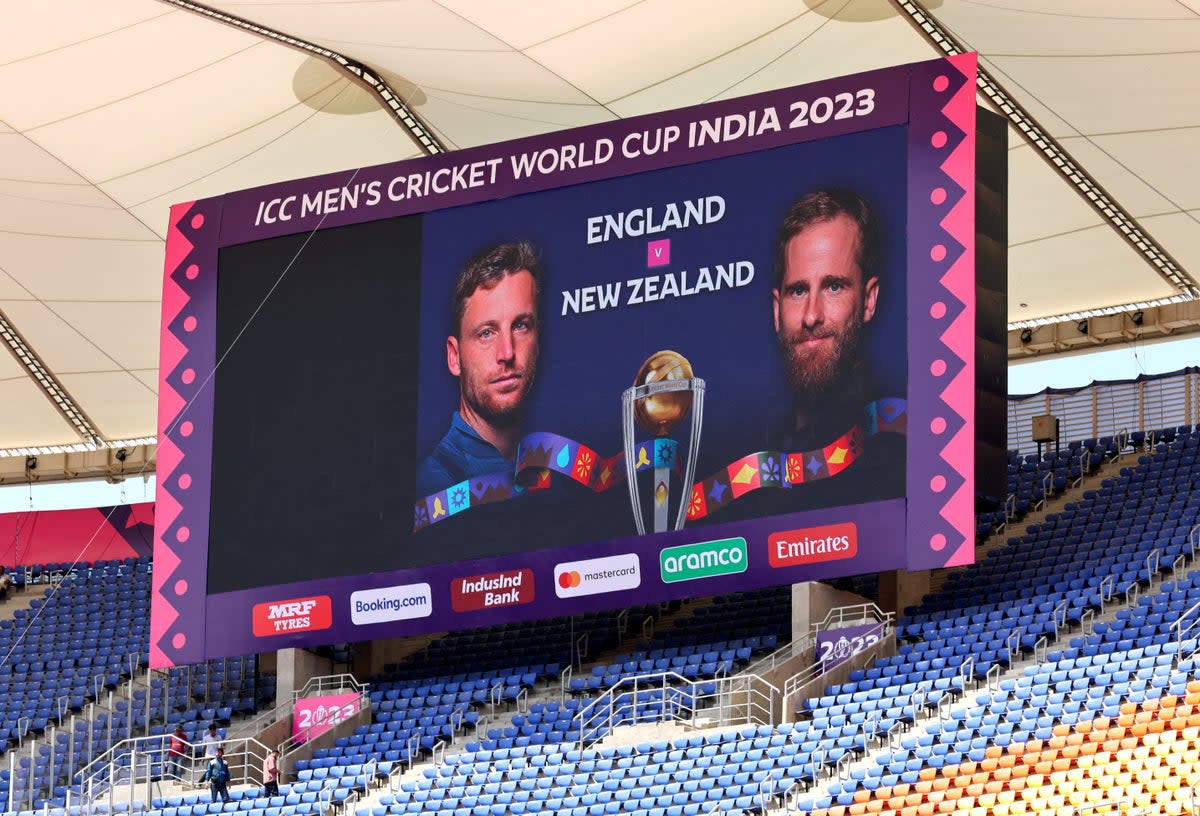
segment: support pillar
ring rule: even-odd
[[[302,689],[311,678],[329,674],[332,666],[331,661],[304,649],[289,648],[279,650],[276,655],[277,675],[276,697],[277,703],[291,700],[296,692]]]
[[[879,605],[883,610],[896,612],[897,618],[903,617],[906,608],[920,604],[926,594],[930,593],[931,581],[931,571],[909,572],[905,570],[894,570],[879,574]]]

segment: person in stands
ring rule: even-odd
[[[10,590],[14,587],[15,583],[12,577],[7,571],[6,566],[0,565],[0,601],[7,600]]]
[[[228,803],[231,799],[228,789],[228,784],[230,780],[230,771],[222,749],[217,748],[215,754],[209,761],[201,781],[206,781],[210,784],[212,795],[213,804],[219,799],[224,803]]]
[[[280,775],[279,762],[279,754],[278,750],[272,750],[264,760],[262,768],[263,784],[263,791],[262,795],[265,797],[279,796],[279,779]]]
[[[211,759],[216,756],[220,746],[221,740],[217,732],[217,726],[211,723],[206,733],[202,736],[200,744],[203,752],[203,756],[206,761]]]
[[[188,756],[190,748],[182,725],[177,725],[175,731],[170,737],[167,755],[167,772],[180,780],[184,780],[187,765],[185,761]]]

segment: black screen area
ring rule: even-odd
[[[209,594],[339,575],[353,575],[405,566],[411,536],[414,478],[421,218],[411,216],[226,248],[220,252],[217,309],[217,369],[215,379],[208,585]]]

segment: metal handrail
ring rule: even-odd
[[[1053,614],[1053,618],[1055,626],[1055,636],[1058,637],[1060,632],[1067,627],[1066,617],[1068,613],[1069,608],[1067,599],[1063,599],[1059,604],[1054,607]]]
[[[1008,653],[1010,665],[1014,660],[1020,650],[1020,641],[1024,634],[1024,627],[1017,627],[1010,632],[1005,642]]]
[[[675,721],[695,729],[701,712],[713,713],[721,725],[752,723],[758,725],[773,723],[775,719],[775,702],[779,696],[779,689],[760,676],[748,674],[692,681],[672,671],[624,677],[579,710],[574,717],[581,749],[618,726],[640,722]],[[646,711],[638,708],[640,695],[652,691],[660,692],[657,710]]]
[[[1042,635],[1034,644],[1034,662],[1039,664],[1045,662],[1048,650],[1048,640],[1046,635]]]
[[[1183,651],[1184,642],[1191,640],[1195,637],[1192,633],[1200,624],[1200,601],[1197,602],[1180,614],[1176,620],[1170,624],[1170,628],[1174,631],[1176,647],[1176,661],[1182,661],[1188,659],[1195,654],[1184,656]]]
[[[999,690],[999,680],[1001,673],[1001,664],[995,663],[988,668],[985,676],[988,690],[993,693]]]
[[[315,722],[311,725],[300,729],[281,742],[277,747],[281,755],[285,757],[290,753],[306,743],[313,738],[313,732],[322,728],[327,730],[345,721],[344,719],[337,723],[321,722]],[[353,716],[365,710],[369,702],[369,696],[361,691],[355,699],[356,710],[349,716]]]
[[[1094,621],[1096,614],[1094,608],[1088,607],[1081,614],[1081,619],[1080,623],[1082,632],[1087,635],[1091,635],[1094,631]]]
[[[844,781],[849,779],[849,766],[852,760],[852,754],[848,752],[841,755],[835,764],[834,770],[836,777],[839,781]]]
[[[1161,551],[1158,547],[1152,549],[1145,559],[1145,563],[1147,574],[1147,578],[1150,588],[1153,588],[1155,577],[1159,574],[1160,568],[1160,561]]]
[[[270,724],[292,714],[296,700],[310,696],[348,688],[359,693],[360,697],[369,694],[369,684],[359,683],[353,675],[342,673],[311,678],[301,689],[293,691],[289,699],[279,700],[274,708],[257,714],[253,717],[239,724],[239,730],[257,733]],[[360,699],[360,710],[364,707]]]
[[[367,693],[369,689],[369,684],[360,683],[354,675],[347,673],[332,674],[310,678],[301,689],[292,691],[293,700],[309,696],[321,695],[347,689],[360,693]]]
[[[748,674],[760,674],[771,671],[807,650],[815,647],[815,637],[811,634],[807,634],[800,638],[791,640],[784,645],[747,666],[743,672]]]
[[[560,674],[560,703],[564,703],[568,695],[571,681],[573,679],[574,669],[573,665],[567,665]]]
[[[821,622],[812,624],[811,628],[814,632],[831,628],[841,628],[849,623],[855,623],[873,618],[879,622],[892,622],[895,618],[895,613],[882,610],[875,603],[867,602],[863,603],[836,607],[828,611],[825,617]]]
[[[1126,587],[1125,594],[1125,607],[1130,608],[1138,607],[1141,593],[1141,589],[1140,582],[1134,580]]]
[[[963,691],[965,692],[968,682],[974,679],[975,665],[975,658],[973,654],[968,654],[964,659],[960,665],[958,675],[962,682]]]
[[[323,816],[332,808],[333,800],[333,794],[337,787],[329,784],[321,788],[318,792],[317,800],[318,808],[318,812]]]
[[[1115,589],[1115,580],[1113,574],[1108,574],[1101,581],[1098,588],[1101,596],[1101,613],[1105,612],[1107,603],[1113,596]]]
[[[624,637],[628,630],[629,616],[629,609],[625,608],[620,611],[616,617],[615,625],[616,627],[618,645],[623,641]]]
[[[410,771],[415,764],[420,749],[420,737],[414,733],[407,741],[408,765]]]
[[[1118,460],[1123,456],[1125,448],[1128,445],[1129,433],[1127,426],[1114,435],[1117,442],[1117,451],[1109,460],[1114,461]]]
[[[169,771],[168,753],[171,735],[165,734],[124,739],[74,773],[71,780],[88,793],[80,796],[80,805],[90,810],[97,796],[107,793],[110,801],[118,784],[128,782],[132,802],[134,786],[143,780],[149,787],[155,775],[154,766],[159,765],[159,776],[184,782],[190,782]],[[271,750],[255,738],[223,739],[221,746],[232,773],[240,770],[241,774],[230,779],[230,784],[258,783],[255,773]],[[140,761],[140,757],[145,757],[144,773]],[[195,747],[188,743],[184,744],[190,749]]]
[[[784,799],[796,784],[795,780],[789,780],[788,786],[782,791],[776,791],[777,783],[774,778],[768,777],[765,781],[766,783],[759,786],[757,797],[761,813],[766,814],[777,799]],[[717,802],[717,807],[722,803]]]
[[[589,652],[589,633],[585,632],[574,641],[574,663],[582,669],[583,663]]]
[[[827,752],[822,748],[813,752],[810,757],[810,771],[814,785],[819,781],[824,774],[827,757]]]
[[[1053,472],[1051,471],[1046,473],[1042,480],[1042,496],[1036,505],[1035,509],[1039,510],[1043,509],[1053,494]]]

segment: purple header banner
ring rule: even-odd
[[[424,212],[558,187],[681,165],[903,123],[908,115],[907,72],[887,69],[786,89],[416,159],[251,189],[225,196],[220,240],[222,246],[395,216]]]

